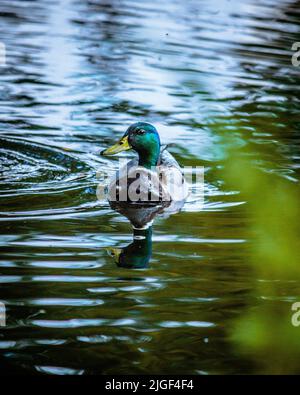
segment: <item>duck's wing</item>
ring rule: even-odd
[[[160,161],[159,168],[160,166],[162,176],[161,180],[161,184],[169,194],[169,197],[173,204],[168,207],[170,214],[173,210],[175,212],[179,211],[187,197],[189,192],[188,190],[188,186],[185,179],[183,170],[178,163],[171,153],[168,152],[166,148],[161,151]]]
[[[175,167],[181,170],[180,166],[177,161],[171,153],[167,150],[168,146],[164,146],[160,153],[159,164],[161,166],[171,167]]]

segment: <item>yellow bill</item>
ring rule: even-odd
[[[119,142],[112,146],[106,149],[101,152],[101,155],[107,156],[114,155],[121,152],[126,151],[132,148],[129,143],[128,140],[128,136],[126,136],[119,140]]]
[[[111,247],[106,249],[107,253],[114,258],[115,263],[119,263],[119,258],[122,252],[122,249],[115,248],[111,248]]]

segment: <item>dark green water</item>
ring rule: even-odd
[[[0,299],[7,307],[7,326],[0,329],[1,369],[50,374],[183,373],[203,374],[261,373],[260,355],[240,351],[229,335],[233,321],[244,316],[245,312],[265,300],[255,289],[258,278],[251,263],[254,234],[245,196],[226,182],[222,172],[226,167],[224,138],[229,137],[235,149],[251,148],[250,160],[259,165],[265,174],[278,176],[287,186],[297,184],[299,179],[300,69],[291,65],[292,43],[300,39],[300,2],[287,0],[143,1],[132,0],[108,1],[63,0],[57,1],[1,1],[0,5],[0,41],[6,44],[7,65],[0,66],[0,146],[1,224]],[[153,123],[159,131],[163,142],[177,144],[171,150],[182,165],[205,166],[205,203],[202,209],[197,198],[189,199],[180,213],[169,218],[157,218],[153,226],[152,258],[148,268],[135,270],[118,267],[105,249],[109,247],[124,247],[132,242],[132,229],[127,219],[111,209],[107,202],[96,200],[97,172],[112,174],[118,162],[98,156],[98,152],[120,137],[130,124],[139,120]],[[300,300],[298,281],[283,284],[278,304]],[[286,365],[286,372],[300,372],[299,365],[294,361]]]

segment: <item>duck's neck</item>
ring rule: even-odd
[[[158,147],[150,151],[139,152],[139,163],[138,161],[139,166],[146,167],[144,168],[150,169],[157,166],[159,159],[160,151],[160,147]]]

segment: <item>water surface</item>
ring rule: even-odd
[[[226,148],[225,137],[236,149],[251,148],[251,158],[266,174],[274,174],[293,186],[299,179],[300,69],[291,65],[291,46],[299,37],[299,2],[290,0],[188,1],[127,0],[105,1],[59,0],[51,1],[1,1],[0,40],[6,44],[8,64],[0,66],[0,139],[1,225],[0,298],[7,306],[7,326],[0,331],[1,364],[9,371],[54,374],[180,373],[197,374],[256,373],[261,371],[259,361],[239,351],[228,337],[232,322],[264,297],[253,292],[258,279],[250,265],[253,236],[246,200],[240,190],[230,187],[222,175]],[[113,174],[117,164],[116,160],[99,157],[98,152],[120,137],[129,125],[137,121],[148,121],[156,126],[164,143],[175,143],[172,152],[183,166],[205,166],[205,202],[202,208],[197,197],[189,200],[180,213],[169,218],[157,218],[153,227],[153,254],[149,268],[134,270],[118,267],[105,250],[109,247],[124,247],[132,242],[132,229],[127,219],[111,209],[108,203],[96,199],[97,173]],[[296,300],[299,291],[297,283],[284,285],[280,304]]]

